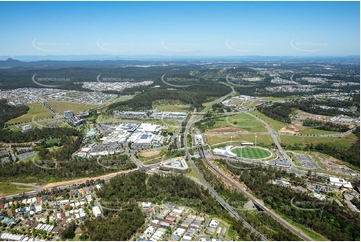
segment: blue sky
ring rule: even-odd
[[[197,56],[228,56],[261,55],[294,56],[315,55],[319,56],[332,55],[360,55],[360,2],[354,2],[0,2],[0,56],[35,55],[79,55],[102,54],[122,56],[127,55]]]

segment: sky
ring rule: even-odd
[[[164,56],[247,56],[251,55],[270,56],[339,56],[360,54],[360,2],[0,2],[0,56],[9,56],[30,55],[35,56],[58,55],[104,55],[127,56],[151,55]]]

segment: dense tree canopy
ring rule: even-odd
[[[351,241],[360,239],[360,219],[359,214],[352,211],[346,206],[342,207],[338,205],[335,201],[331,202],[327,201],[321,202],[316,198],[312,198],[306,193],[300,193],[289,188],[272,184],[269,180],[279,177],[286,177],[291,175],[283,171],[279,171],[274,168],[268,168],[256,167],[251,170],[242,170],[236,169],[226,164],[225,160],[220,160],[230,171],[240,176],[240,181],[244,182],[255,195],[263,200],[268,205],[277,212],[282,214],[296,222],[312,229],[331,240],[349,240]],[[308,201],[304,208],[318,208],[321,210],[311,211],[299,210],[290,205],[291,198],[295,201]]]

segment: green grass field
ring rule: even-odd
[[[255,147],[244,147],[240,148],[236,148],[232,149],[232,152],[236,154],[238,156],[242,158],[257,159],[261,159],[266,158],[271,156],[271,154],[269,151]]]
[[[211,128],[233,127],[237,128],[251,132],[267,132],[267,130],[263,125],[263,124],[253,117],[247,114],[242,113],[240,114],[234,115],[226,117],[222,117],[214,118],[215,122],[215,125]]]
[[[88,104],[79,103],[67,102],[52,101],[48,101],[47,104],[57,112],[61,115],[65,114],[64,113],[64,111],[71,110],[76,114],[77,113],[94,107],[94,105]]]
[[[142,161],[143,163],[147,165],[155,163],[162,161],[163,157],[163,155],[167,153],[167,150],[165,149],[161,149],[159,153],[155,155],[145,157],[141,156],[141,153],[138,154],[138,159]]]
[[[252,111],[251,113],[257,116],[268,123],[275,131],[277,131],[286,126],[288,124],[278,121],[274,120],[266,116],[260,112],[256,110],[257,111]]]
[[[189,112],[190,105],[164,105],[162,106],[158,106],[157,109],[158,111],[162,111],[177,112]]]
[[[34,189],[30,186],[17,185],[9,183],[0,183],[0,196],[6,196],[14,194],[22,193],[24,192],[31,191]]]
[[[261,102],[256,100],[249,100],[245,102],[244,102],[243,106],[247,108],[252,108],[258,106],[260,103],[261,105]]]
[[[130,96],[120,96],[114,99],[107,103],[110,103],[108,104],[115,103],[120,102],[118,103],[124,102],[133,98]]]
[[[225,145],[229,144],[230,145],[236,145],[237,143],[244,142],[255,142],[255,135],[251,134],[239,134],[235,135],[225,134],[217,134],[205,133],[207,143],[212,146],[217,144],[221,144]],[[266,134],[257,134],[257,145],[262,146],[267,146],[273,144],[273,141],[270,135]]]
[[[83,95],[80,93],[66,93],[65,95],[66,97],[77,98],[81,97]]]
[[[164,123],[162,125],[166,124],[168,125],[167,132],[174,132],[176,129],[178,125],[178,122],[174,120],[171,120],[163,119]]]
[[[229,125],[229,122],[232,126],[236,127],[252,132],[265,132],[267,131],[263,124],[253,117],[247,114],[241,113],[242,114],[232,115],[234,116],[229,116],[226,120]]]
[[[35,120],[54,117],[53,116],[53,114],[47,109],[39,103],[28,103],[30,104],[25,104],[30,108],[29,111],[25,114],[16,118],[12,119],[7,122],[7,124],[11,124],[23,122],[28,122],[32,121],[33,116],[36,115],[35,118]]]
[[[183,103],[177,100],[157,100],[152,103],[152,107],[153,109],[157,108],[158,111],[181,112],[189,112],[190,105],[188,104]]]
[[[314,134],[316,135],[319,134],[336,134],[341,132],[330,131],[317,129],[310,128],[306,128],[308,129],[302,130],[298,133],[303,134],[312,134],[310,135]]]
[[[335,147],[342,148],[349,148],[356,139],[356,137],[352,132],[351,134],[341,138],[337,137],[315,137],[309,136],[311,137],[293,136],[288,136],[280,135],[280,137],[282,145],[293,145],[297,144],[301,146],[302,147],[306,146],[307,144],[311,144],[316,145],[320,143],[326,143]]]

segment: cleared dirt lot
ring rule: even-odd
[[[299,134],[300,131],[305,129],[304,127],[290,124],[287,125],[279,130],[279,132],[289,133],[294,134]]]
[[[70,185],[75,184],[81,183],[85,182],[84,183],[88,180],[94,180],[101,179],[112,176],[119,174],[125,173],[130,171],[131,170],[126,170],[124,171],[116,172],[105,175],[89,178],[91,177],[85,178],[83,178],[66,181],[60,182],[50,183],[43,186],[43,189],[53,188],[54,187]]]
[[[150,151],[140,152],[139,155],[143,157],[151,157],[157,155],[162,151],[160,150],[154,150]]]

